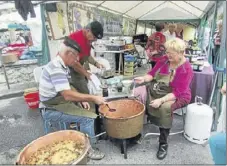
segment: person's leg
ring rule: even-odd
[[[219,133],[215,135],[210,137],[209,142],[211,152],[215,165],[226,165],[226,133]]]
[[[95,136],[94,127],[94,119],[83,117],[78,116],[74,116],[62,113],[63,112],[47,110],[44,114],[43,117],[46,119],[51,119],[51,121],[60,121],[68,123],[75,122],[79,123],[80,125],[80,131],[89,135],[90,137],[94,137]],[[96,142],[95,139],[91,139],[91,143],[95,143]]]
[[[159,129],[160,131],[159,142],[161,145],[164,144],[168,144],[168,139],[167,141],[170,131],[170,129],[160,128]]]
[[[167,154],[168,146],[168,139],[167,141],[170,131],[170,129],[160,128],[159,127],[160,132],[159,141],[159,148],[157,154],[157,158],[161,160],[165,158]]]

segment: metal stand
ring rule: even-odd
[[[124,154],[124,159],[127,159],[127,140],[125,139],[122,140],[121,149],[121,154]]]
[[[170,136],[184,133],[185,118],[185,115],[183,109],[184,107],[181,108],[182,113],[183,127],[183,129],[177,132],[172,132],[169,134]],[[160,136],[160,133],[146,133],[143,138],[142,140],[149,136],[155,136],[153,135],[157,136]],[[146,124],[151,124],[149,117],[149,116],[148,114],[147,121],[148,123]]]
[[[10,89],[10,88],[7,75],[5,68],[5,66],[6,65],[2,64],[4,74],[7,85],[8,89]]]
[[[2,56],[0,55],[0,59],[1,61],[4,74],[5,79],[7,84],[8,89],[10,89],[10,88],[7,75],[6,71],[5,66],[2,60]],[[0,54],[3,54],[2,53],[2,49],[4,49],[4,47],[2,48],[0,48]]]

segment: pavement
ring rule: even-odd
[[[182,164],[188,164],[192,165],[197,164],[205,164],[203,165],[213,164],[208,145],[204,146],[192,143],[188,141],[180,134],[179,135],[171,136],[169,138],[169,148],[168,155],[165,159],[161,161],[156,159],[156,154],[158,143],[157,136],[152,136],[147,138],[143,141],[141,145],[135,145],[128,148],[128,159],[124,159],[122,154],[120,153],[120,149],[118,144],[114,142],[107,140],[100,140],[96,146],[106,154],[105,158],[99,161],[90,160],[88,164],[171,164],[175,165]],[[0,164],[14,164],[19,152],[20,152],[23,147],[32,141],[44,135],[43,127],[43,123],[38,110],[29,110],[26,105],[24,101],[23,97],[14,97],[16,98],[1,99],[0,102]],[[175,115],[174,118],[173,131],[177,131],[183,128],[182,117]],[[157,128],[151,125],[144,126],[144,133],[151,132],[157,132]]]
[[[32,141],[44,135],[43,124],[40,114],[38,110],[30,110],[25,103],[23,97],[24,89],[35,87],[38,85],[32,81],[27,83],[10,85],[9,91],[6,84],[0,84],[0,159],[0,164],[14,164],[19,153],[23,148],[25,146]],[[192,165],[197,164],[213,164],[208,145],[204,146],[191,143],[184,138],[182,134],[169,137],[169,145],[168,156],[162,161],[156,159],[156,153],[158,146],[158,136],[152,136],[145,139],[144,140],[141,145],[136,145],[128,147],[128,159],[124,159],[123,155],[120,152],[120,148],[118,143],[107,140],[101,140],[95,145],[106,154],[105,158],[99,161],[90,160],[88,164],[175,164],[173,165],[182,164],[188,164]],[[173,127],[172,131],[177,131],[181,130],[183,126],[182,117],[175,115]],[[158,132],[157,128],[151,125],[146,125],[144,128],[144,134],[150,132]],[[145,73],[141,69],[136,75],[138,76]],[[124,79],[130,79],[133,77],[127,77]]]
[[[25,89],[36,87],[37,87],[37,83],[33,82],[23,82],[25,83],[10,84],[10,88],[9,90],[6,83],[1,83],[0,86],[0,100],[5,99],[11,98],[14,97],[18,97],[23,95]]]

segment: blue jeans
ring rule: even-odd
[[[215,165],[226,165],[226,133],[219,133],[210,137],[209,142],[211,152]]]
[[[91,137],[93,137],[95,136],[94,125],[94,119],[78,116],[76,116],[65,114],[61,112],[57,111],[53,111],[45,109],[47,110],[43,112],[42,111],[42,116],[44,119],[45,120],[49,120],[53,122],[60,122],[58,121],[69,123],[75,122],[80,124],[80,131],[87,134]],[[90,140],[92,144],[96,142],[96,139],[94,138],[90,139]]]

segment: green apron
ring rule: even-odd
[[[70,71],[71,78],[70,83],[78,92],[85,94],[89,94],[89,90],[87,86],[88,81],[85,76],[82,75],[73,69],[74,68],[69,67]],[[85,69],[89,69],[88,60],[88,58],[90,57],[86,56],[80,61],[81,65],[85,67]]]
[[[176,101],[169,101],[164,103],[158,108],[154,108],[149,105],[152,100],[157,99],[163,97],[167,94],[172,92],[172,90],[170,86],[169,87],[170,78],[170,74],[166,75],[162,75],[158,72],[157,72],[153,80],[148,84],[147,85],[147,102],[146,104],[148,116],[150,121],[155,125],[162,128],[171,128],[172,126],[172,118],[171,105]]]
[[[62,112],[66,114],[72,115],[75,116],[80,116],[84,117],[93,118],[93,119],[97,118],[97,114],[95,112],[94,106],[90,105],[91,107],[91,109],[90,110],[84,109],[80,106],[79,107],[79,103],[75,103],[70,101],[66,101],[63,96],[60,95],[60,94],[55,97],[47,101],[43,102],[48,108],[52,108],[57,111]],[[74,89],[73,86],[72,89]]]

